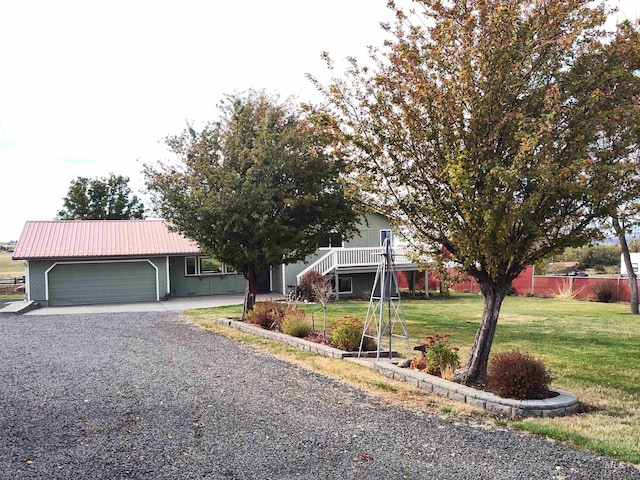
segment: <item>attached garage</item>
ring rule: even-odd
[[[149,260],[142,260],[132,261],[95,262],[79,263],[74,262],[64,263],[55,263],[46,273],[46,281],[48,293],[48,305],[54,306],[155,301],[159,300],[158,270]]]

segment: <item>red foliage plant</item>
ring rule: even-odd
[[[515,350],[505,353],[499,353],[493,356],[487,372],[487,387],[489,391],[505,398],[511,398],[523,400],[528,399],[541,399],[549,397],[549,385],[551,381],[551,377],[542,361],[536,359],[530,355]]]

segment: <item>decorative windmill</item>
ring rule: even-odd
[[[386,238],[384,242],[382,251],[373,286],[359,351],[360,357],[365,338],[375,338],[377,342],[376,360],[380,361],[382,343],[388,344],[388,357],[392,358],[392,346],[394,337],[406,340],[407,351],[410,350],[405,318],[400,295],[390,239]],[[367,333],[373,323],[376,327],[375,336]]]

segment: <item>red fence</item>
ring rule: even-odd
[[[531,294],[544,297],[567,293],[579,299],[595,299],[597,290],[606,290],[612,293],[612,301],[623,302],[630,302],[630,288],[628,278],[624,277],[606,278],[598,277],[539,276],[534,274],[533,267],[528,267],[512,284],[512,293],[519,295]],[[454,285],[451,289],[458,292],[479,292],[479,288],[475,279],[471,278]],[[439,282],[431,271],[429,277],[429,291],[439,291]],[[404,279],[402,275],[399,276],[399,288],[409,288],[409,271]],[[416,276],[416,290],[424,290],[424,274]]]

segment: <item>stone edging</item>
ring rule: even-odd
[[[399,367],[386,359],[378,362],[374,359],[351,357],[351,352],[347,352],[328,346],[293,337],[282,333],[263,329],[257,326],[238,321],[225,318],[220,318],[219,324],[235,328],[242,331],[283,343],[307,351],[332,358],[342,359],[374,369],[389,378],[406,383],[431,393],[475,406],[499,415],[513,418],[526,417],[555,417],[573,414],[578,408],[578,398],[572,393],[555,389],[551,389],[559,395],[541,400],[519,400],[503,398],[491,393],[479,390],[418,371]]]

